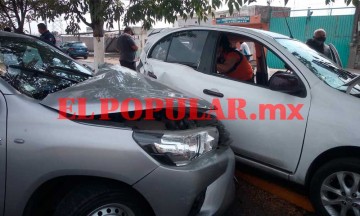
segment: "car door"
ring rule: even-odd
[[[164,83],[178,83],[177,80],[183,80],[187,82],[192,82],[191,76],[199,70],[201,56],[209,33],[208,31],[200,30],[194,31],[180,31],[166,36],[159,41],[150,51],[147,57],[144,61],[143,66],[144,70],[139,69],[145,74]],[[174,88],[183,92],[189,93],[187,90],[188,83],[181,83],[181,85],[173,85]],[[182,77],[185,75],[190,77]],[[168,72],[173,71],[173,74]]]
[[[222,75],[212,74],[212,69],[215,68],[215,54],[218,32],[209,32],[207,38],[206,42],[203,47],[201,61],[197,70],[183,65],[170,63],[165,60],[156,60],[151,58],[151,54],[147,60],[149,72],[153,73],[159,81],[163,83],[205,99],[217,105],[218,101],[221,105],[223,115],[227,118],[236,115],[236,119],[226,120],[222,120],[230,134],[233,141],[232,147],[236,155],[241,159],[248,160],[289,173],[295,172],[301,153],[306,126],[306,121],[310,105],[310,93],[304,97],[294,96],[289,94],[273,91],[265,87],[250,84],[230,79]],[[271,120],[266,118],[262,120],[259,119],[260,106],[267,106],[285,108],[287,118],[292,113],[287,106],[289,104],[297,108],[299,104],[303,107],[298,111],[303,120],[293,120],[279,119]],[[274,50],[275,54],[285,60],[286,64],[295,67],[287,59],[285,55],[277,50],[271,43],[253,35],[246,35],[252,37],[261,42],[269,48]],[[246,119],[242,118],[245,116],[238,116],[243,110],[246,114]],[[275,114],[282,111],[275,109]],[[169,52],[172,49],[170,44]],[[155,47],[161,43],[161,39],[159,43]]]
[[[340,67],[342,68],[343,66],[340,56],[336,48],[333,44],[329,44],[330,51],[333,57],[334,62]]]
[[[0,88],[0,215],[2,215],[4,210],[5,187],[6,169],[6,144],[7,144],[6,140],[6,136],[7,124],[6,125],[7,117],[7,108],[5,99]]]

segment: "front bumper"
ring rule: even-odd
[[[235,166],[235,161],[233,151],[228,147],[220,147],[220,148],[201,157],[184,167],[177,167],[161,166],[134,185],[134,188],[140,192],[148,201],[157,216],[187,216],[191,212],[198,197],[206,191],[204,200],[198,215],[221,215],[233,201],[235,194],[235,188],[233,179]]]
[[[69,52],[70,57],[71,56],[78,57],[86,57],[90,54],[87,52]]]

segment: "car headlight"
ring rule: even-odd
[[[136,142],[147,152],[156,159],[161,162],[169,165],[182,166],[186,165],[196,158],[212,150],[217,148],[219,139],[219,133],[216,127],[207,127],[206,128],[202,128],[179,131],[164,131],[160,132],[148,131],[134,131],[133,137]]]

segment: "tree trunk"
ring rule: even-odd
[[[104,36],[103,25],[104,27],[104,22],[100,21],[101,22],[93,23],[93,33],[94,51],[94,64],[95,72],[99,71],[98,70],[98,66],[103,63],[104,63],[105,53]]]
[[[16,33],[20,33],[20,34],[24,33],[24,31],[23,26],[19,25],[18,27],[14,29],[15,34]]]
[[[353,28],[352,41],[352,45],[350,48],[350,54],[348,64],[348,68],[359,69],[360,69],[360,61],[359,63],[360,57],[360,38],[358,26],[360,21],[360,3],[359,3],[356,8],[356,12],[355,12]]]

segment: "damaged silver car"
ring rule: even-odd
[[[190,98],[155,81],[152,81],[133,71],[117,66],[101,69],[98,76],[92,76],[90,71],[54,48],[36,39],[16,34],[0,32],[0,215],[11,216],[26,215],[85,216],[102,215],[157,215],[161,216],[206,215],[222,214],[234,197],[234,155],[229,146],[229,140],[226,130],[213,116],[207,115],[206,120],[191,120],[190,114],[202,115],[213,106],[199,99],[196,103],[183,102]],[[145,104],[149,98],[174,102],[150,111]],[[183,117],[179,120],[180,108],[184,108]],[[119,106],[127,101],[126,108]],[[150,119],[146,112],[152,113]]]

